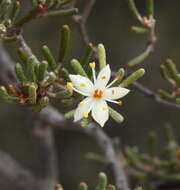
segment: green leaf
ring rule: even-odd
[[[137,20],[141,21],[141,16],[137,9],[136,5],[135,4],[134,0],[127,0],[128,4],[129,7],[134,16]]]
[[[71,16],[78,13],[78,9],[76,8],[70,8],[72,9],[60,10],[48,12],[46,16],[51,17],[58,17]]]
[[[11,0],[2,0],[2,1],[0,5],[0,18],[4,17],[7,12],[7,10],[11,3]]]
[[[125,79],[124,79],[120,85],[120,87],[126,87],[132,83],[140,78],[145,74],[145,70],[141,68],[142,69],[139,69],[133,73]]]
[[[63,25],[63,26],[61,30],[61,36],[60,45],[59,58],[59,62],[63,62],[65,59],[69,48],[70,36],[70,29],[68,25]]]
[[[176,66],[171,59],[167,59],[165,63],[164,63],[166,67],[172,76],[175,81],[179,84],[180,84],[180,78],[179,73],[176,67]]]
[[[88,190],[88,187],[86,183],[82,182],[81,182],[79,186],[79,190]]]
[[[85,71],[79,61],[75,59],[72,59],[71,64],[73,70],[75,74],[78,74],[88,78],[88,77]]]
[[[20,10],[20,2],[18,0],[16,1],[15,1],[12,8],[10,17],[13,24],[15,21],[16,21]]]
[[[42,61],[39,66],[38,70],[38,74],[37,77],[39,81],[43,81],[46,75],[46,74],[48,67],[48,62],[46,61]]]
[[[51,70],[55,70],[57,66],[57,65],[56,61],[49,48],[45,45],[42,47],[42,51],[43,55],[48,62],[48,64]]]
[[[30,56],[27,61],[28,61],[27,66],[27,72],[28,78],[31,82],[35,82],[36,80],[35,65],[35,60],[36,60],[35,56]]]
[[[38,113],[39,112],[49,104],[49,99],[46,95],[45,97],[43,97],[39,100],[37,104],[32,107],[32,111],[36,113]]]
[[[113,109],[109,107],[109,113],[110,115],[116,122],[121,123],[124,121],[124,117],[119,113]]]
[[[44,82],[43,87],[47,87],[53,83],[56,79],[56,74],[54,72],[50,72],[46,81]]]
[[[106,65],[106,52],[103,44],[99,44],[98,47],[98,51],[99,65],[101,71]]]
[[[101,172],[98,177],[98,184],[95,190],[105,190],[107,185],[107,177],[105,173]]]
[[[24,73],[22,66],[18,63],[15,65],[15,72],[17,77],[20,82],[27,82],[27,79]]]
[[[54,93],[56,94],[56,98],[62,98],[60,99],[64,98],[68,98],[71,97],[73,93],[72,89],[64,89],[66,90],[61,90],[61,91]]]
[[[36,93],[37,89],[36,85],[32,84],[29,86],[29,93],[27,94],[29,94],[28,98],[28,102],[31,104],[36,104],[37,96],[37,91]]]
[[[75,109],[74,109],[70,111],[66,113],[65,113],[64,117],[67,119],[72,119],[70,118],[74,117]]]
[[[81,61],[81,65],[84,67],[88,65],[89,62],[93,51],[93,47],[92,43],[89,43],[86,48],[85,53]]]
[[[149,16],[154,14],[154,0],[146,0],[146,6],[147,12]]]

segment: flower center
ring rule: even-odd
[[[103,94],[103,91],[99,89],[96,89],[93,94],[93,97],[97,99],[101,99]]]

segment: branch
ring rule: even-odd
[[[112,172],[115,183],[116,186],[118,190],[130,190],[127,180],[125,170],[124,172],[123,164],[119,161],[117,161],[116,155],[111,140],[103,131],[100,127],[97,127],[93,122],[88,128],[88,135],[95,139],[96,141],[99,145],[103,152],[107,165],[111,172]]]
[[[55,183],[56,185],[58,181],[58,174],[57,169],[58,171],[57,162],[57,158],[56,151],[54,145],[54,138],[52,132],[52,128],[49,127],[43,120],[39,120],[36,115],[32,115],[32,113],[28,113],[28,120],[29,128],[31,135],[33,138],[36,145],[36,147],[38,155],[39,163],[39,167],[37,168],[38,178],[38,182],[41,189],[46,190],[53,189]]]
[[[11,156],[6,153],[1,151],[0,154],[0,171],[1,175],[2,175],[7,178],[10,183],[14,186],[19,188],[20,189],[25,190],[29,190],[36,189],[35,187],[36,181],[30,172],[29,172],[25,169],[20,166]]]
[[[147,97],[150,98],[156,102],[165,106],[171,108],[175,109],[180,110],[180,104],[173,103],[165,100],[162,98],[161,97],[161,96],[156,93],[155,93],[149,89],[145,87],[139,83],[138,82],[134,82],[133,84],[132,82],[132,86],[137,90],[143,94]]]
[[[87,3],[85,4],[84,9],[82,15],[74,15],[72,18],[72,19],[77,25],[79,29],[82,39],[84,43],[84,44],[88,45],[90,43],[90,39],[86,28],[86,23],[89,16],[90,15],[93,8],[96,2],[96,0],[87,0]],[[94,57],[97,58],[97,51],[95,47],[93,47],[93,49]]]
[[[13,62],[10,57],[7,53],[3,46],[2,42],[0,42],[0,74],[1,72],[0,78],[1,84],[6,85],[13,81],[15,82],[16,80],[13,70]]]
[[[97,126],[93,123],[88,126],[88,127],[84,129],[85,128],[80,127],[78,123],[73,123],[66,119],[65,119],[63,115],[59,113],[56,109],[52,107],[48,107],[43,110],[42,111],[39,115],[39,119],[40,119],[46,122],[52,126],[53,126],[64,129],[65,130],[73,130],[77,131],[82,132],[95,139],[98,144],[102,150],[108,166],[112,173],[113,173],[115,184],[117,186],[118,190],[129,190],[128,184],[125,173],[122,163],[117,161],[114,149],[112,143],[110,139],[104,132],[101,128]]]

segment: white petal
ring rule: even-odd
[[[69,75],[70,79],[72,82],[75,88],[79,91],[80,91],[81,94],[87,96],[91,95],[94,88],[93,87],[93,83],[87,78],[80,75]]]
[[[102,128],[107,120],[108,120],[109,116],[108,106],[106,102],[107,101],[101,100],[99,100],[95,102],[92,109],[92,116],[95,121],[101,125]]]
[[[123,97],[129,93],[130,91],[130,90],[125,88],[119,87],[114,87],[106,89],[104,93],[105,93],[104,98],[105,99],[114,100],[119,99]]]
[[[111,73],[111,71],[109,65],[108,65],[104,67],[100,72],[97,78],[96,84],[96,88],[104,88],[106,86],[110,79]]]
[[[86,98],[81,102],[80,103],[76,110],[74,114],[74,120],[75,122],[83,118],[84,116],[84,114],[89,114],[89,113],[91,110],[93,106],[93,102],[94,102],[92,98],[86,97],[88,98]]]

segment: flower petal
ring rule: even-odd
[[[108,120],[109,116],[109,111],[108,106],[106,102],[107,101],[101,100],[99,100],[95,102],[92,108],[92,116],[95,121],[101,125],[102,128],[107,120]]]
[[[93,83],[87,78],[80,75],[69,75],[70,79],[72,82],[75,88],[79,91],[80,91],[81,94],[87,96],[91,95],[94,88],[93,87]]]
[[[111,71],[109,65],[108,65],[104,67],[100,72],[97,78],[96,85],[95,84],[96,88],[104,88],[106,86],[110,79],[111,73]]]
[[[93,99],[88,97],[84,99],[84,100],[80,102],[74,114],[74,120],[75,122],[81,119],[86,115],[88,115],[91,110],[93,106]]]
[[[119,87],[111,87],[113,88],[109,88],[105,90],[105,92],[104,99],[109,100],[107,99],[111,100],[114,100],[119,99],[123,97],[129,93],[130,91],[130,90],[125,88]]]

